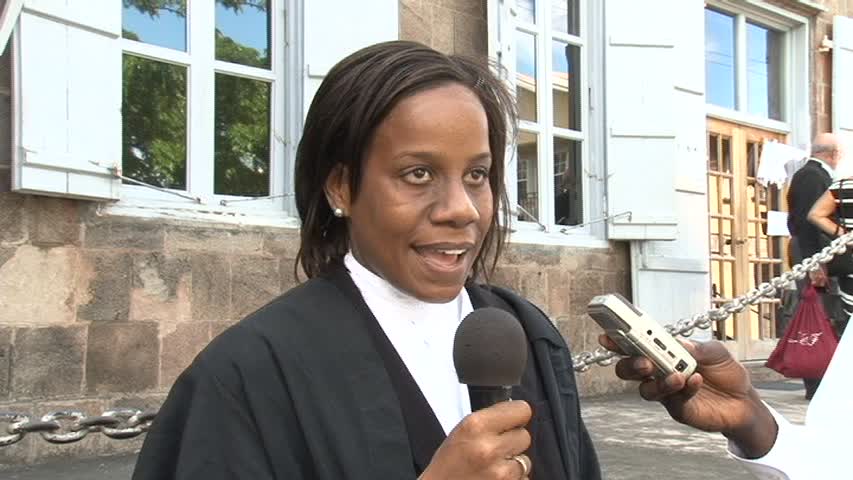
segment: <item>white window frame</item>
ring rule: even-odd
[[[292,193],[296,142],[302,129],[301,74],[302,58],[296,47],[302,31],[300,23],[301,0],[272,0],[270,15],[271,41],[271,62],[270,69],[242,65],[216,60],[213,39],[215,24],[215,2],[208,0],[188,0],[187,17],[187,51],[181,51],[121,38],[123,53],[181,66],[187,68],[187,189],[175,193],[198,198],[199,202],[142,186],[123,184],[120,191],[120,202],[106,207],[112,214],[153,215],[166,214],[171,217],[199,219],[282,226],[298,226]],[[269,197],[254,198],[214,194],[214,86],[217,73],[270,82],[270,184]]]
[[[762,0],[707,0],[706,7],[726,13],[735,17],[735,41],[736,63],[735,74],[736,110],[729,109],[706,103],[707,114],[712,117],[786,134],[792,134],[794,145],[805,146],[809,144],[810,122],[809,49],[810,42],[809,18],[770,4]],[[747,79],[745,74],[746,50],[746,25],[749,20],[781,32],[783,36],[782,75],[783,122],[750,114],[746,110],[746,100]]]
[[[604,41],[601,34],[603,14],[601,2],[584,0],[579,0],[580,36],[552,30],[551,1],[538,0],[535,4],[535,24],[521,21],[516,15],[512,43],[514,49],[516,32],[521,32],[535,36],[536,74],[536,98],[537,122],[519,120],[519,132],[537,135],[538,209],[538,222],[519,220],[517,181],[517,149],[513,150],[506,167],[506,181],[509,200],[513,207],[510,242],[591,247],[604,247],[608,244],[604,239],[604,222],[598,220],[596,212],[604,212],[603,148],[602,124],[603,96],[601,89],[593,89],[591,85],[603,85],[603,72],[594,66],[603,65],[602,45],[595,42]],[[582,123],[580,131],[554,127],[554,109],[551,77],[553,40],[580,47],[580,86]],[[579,141],[581,145],[581,190],[583,205],[583,223],[577,226],[557,225],[554,221],[554,138]]]

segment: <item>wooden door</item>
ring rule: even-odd
[[[767,211],[786,211],[784,192],[774,185],[764,187],[755,180],[763,142],[770,140],[785,141],[785,135],[708,118],[707,126],[708,156],[708,183],[711,283],[711,304],[718,306],[781,274],[787,246],[787,238],[767,235]],[[725,342],[740,360],[760,359],[767,358],[775,345],[777,336],[776,325],[780,301],[778,297],[764,299],[759,303],[723,322],[719,322],[712,328],[716,338]]]

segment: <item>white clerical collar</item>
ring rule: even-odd
[[[444,303],[431,303],[422,301],[409,294],[398,289],[385,280],[366,268],[353,256],[352,252],[348,252],[344,258],[344,264],[357,286],[362,290],[369,288],[371,292],[379,295],[385,299],[396,302],[400,302],[409,306],[413,307],[425,305],[444,305],[459,302],[462,292],[453,299]]]
[[[818,158],[812,157],[809,159],[818,162],[821,166],[831,177],[834,175],[835,171],[833,168],[824,161]]]

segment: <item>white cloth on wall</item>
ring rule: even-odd
[[[764,186],[772,183],[782,188],[790,178],[805,162],[809,154],[805,151],[786,144],[774,141],[766,141],[763,145],[762,151],[759,161],[756,177],[757,181]]]

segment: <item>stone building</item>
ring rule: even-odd
[[[760,233],[760,214],[742,236],[753,236],[757,255],[713,248],[737,244],[733,210],[709,210],[710,157],[725,143],[732,165],[748,165],[751,149],[765,136],[803,147],[814,132],[853,127],[850,114],[836,108],[853,94],[835,87],[853,84],[853,26],[834,16],[853,14],[853,1],[745,0],[539,0],[274,0],[230,7],[233,2],[166,1],[163,10],[115,0],[0,0],[0,410],[43,413],[77,409],[93,415],[112,407],[156,408],[181,370],[218,333],[293,285],[298,223],[290,196],[293,154],[310,97],[329,67],[352,50],[380,41],[399,38],[419,41],[444,52],[496,59],[518,96],[523,123],[507,179],[513,210],[513,237],[493,282],[519,290],[549,314],[576,353],[594,348],[599,330],[583,313],[593,295],[619,291],[666,323],[708,308],[720,277],[743,290],[781,262],[780,240]],[[56,456],[106,454],[138,448],[139,440],[119,442],[93,435],[71,446],[53,446],[32,435],[12,447],[0,448],[0,463],[42,461]],[[716,330],[745,361],[764,351],[750,346],[773,338],[762,309],[756,318],[744,317],[735,331]],[[578,375],[583,395],[627,390],[607,368]],[[723,172],[732,189],[759,191],[748,175]],[[751,204],[760,213],[777,207],[767,200]],[[723,46],[708,41],[721,35],[731,40]]]

